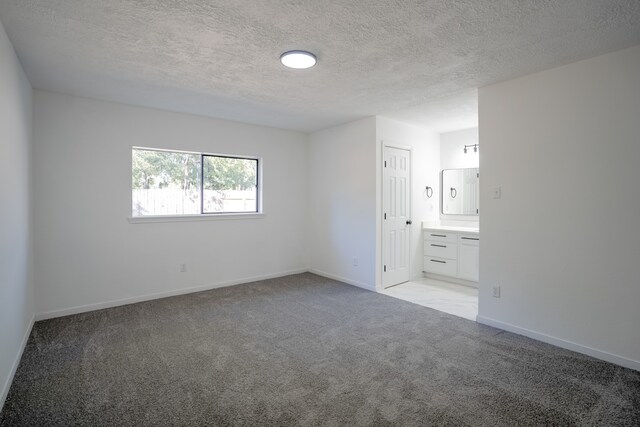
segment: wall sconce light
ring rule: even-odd
[[[479,144],[473,144],[471,145],[465,145],[463,150],[465,154],[469,151],[467,150],[473,147],[473,151],[476,152],[478,152],[479,146]]]

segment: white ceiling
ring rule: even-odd
[[[439,133],[442,133],[478,127],[478,106],[477,89],[473,88],[462,92],[447,95],[443,97],[436,97],[422,104],[397,111],[384,112],[384,116],[408,123],[423,127]]]
[[[640,43],[640,1],[636,0],[429,0],[347,1],[341,0],[0,0],[0,17],[34,88],[309,132],[369,115],[382,114],[443,132],[477,124],[476,88],[484,85]],[[309,49],[319,57],[319,65],[309,70],[288,70],[277,61],[281,52],[292,49]]]

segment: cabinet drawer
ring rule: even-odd
[[[457,243],[457,233],[444,232],[433,230],[425,230],[423,234],[424,234],[424,240],[427,240],[439,242],[448,242]]]
[[[460,234],[459,237],[458,243],[468,245],[479,246],[479,236],[477,235],[468,235]]]
[[[436,257],[424,256],[424,271],[442,275],[451,276],[456,276],[457,272],[457,262],[453,260],[444,259]]]
[[[424,242],[424,255],[442,258],[451,259],[457,259],[457,245],[446,242],[441,242],[428,240]]]

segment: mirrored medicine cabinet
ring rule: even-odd
[[[441,213],[447,215],[460,215],[475,216],[479,215],[479,168],[464,168],[462,169],[448,169],[442,170],[440,179],[441,187]]]

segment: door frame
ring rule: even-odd
[[[384,250],[383,246],[384,224],[384,157],[384,152],[386,147],[394,148],[409,151],[409,165],[410,171],[409,176],[410,178],[408,196],[410,216],[413,217],[413,147],[409,145],[399,144],[392,141],[384,140],[380,140],[380,154],[378,166],[380,172],[379,179],[379,189],[378,193],[379,199],[378,207],[379,223],[379,254],[378,258],[379,262],[378,270],[379,278],[376,287],[378,291],[384,290]],[[409,271],[409,280],[411,280],[412,262],[412,233],[409,233],[408,267]],[[414,221],[411,217],[412,222]]]

